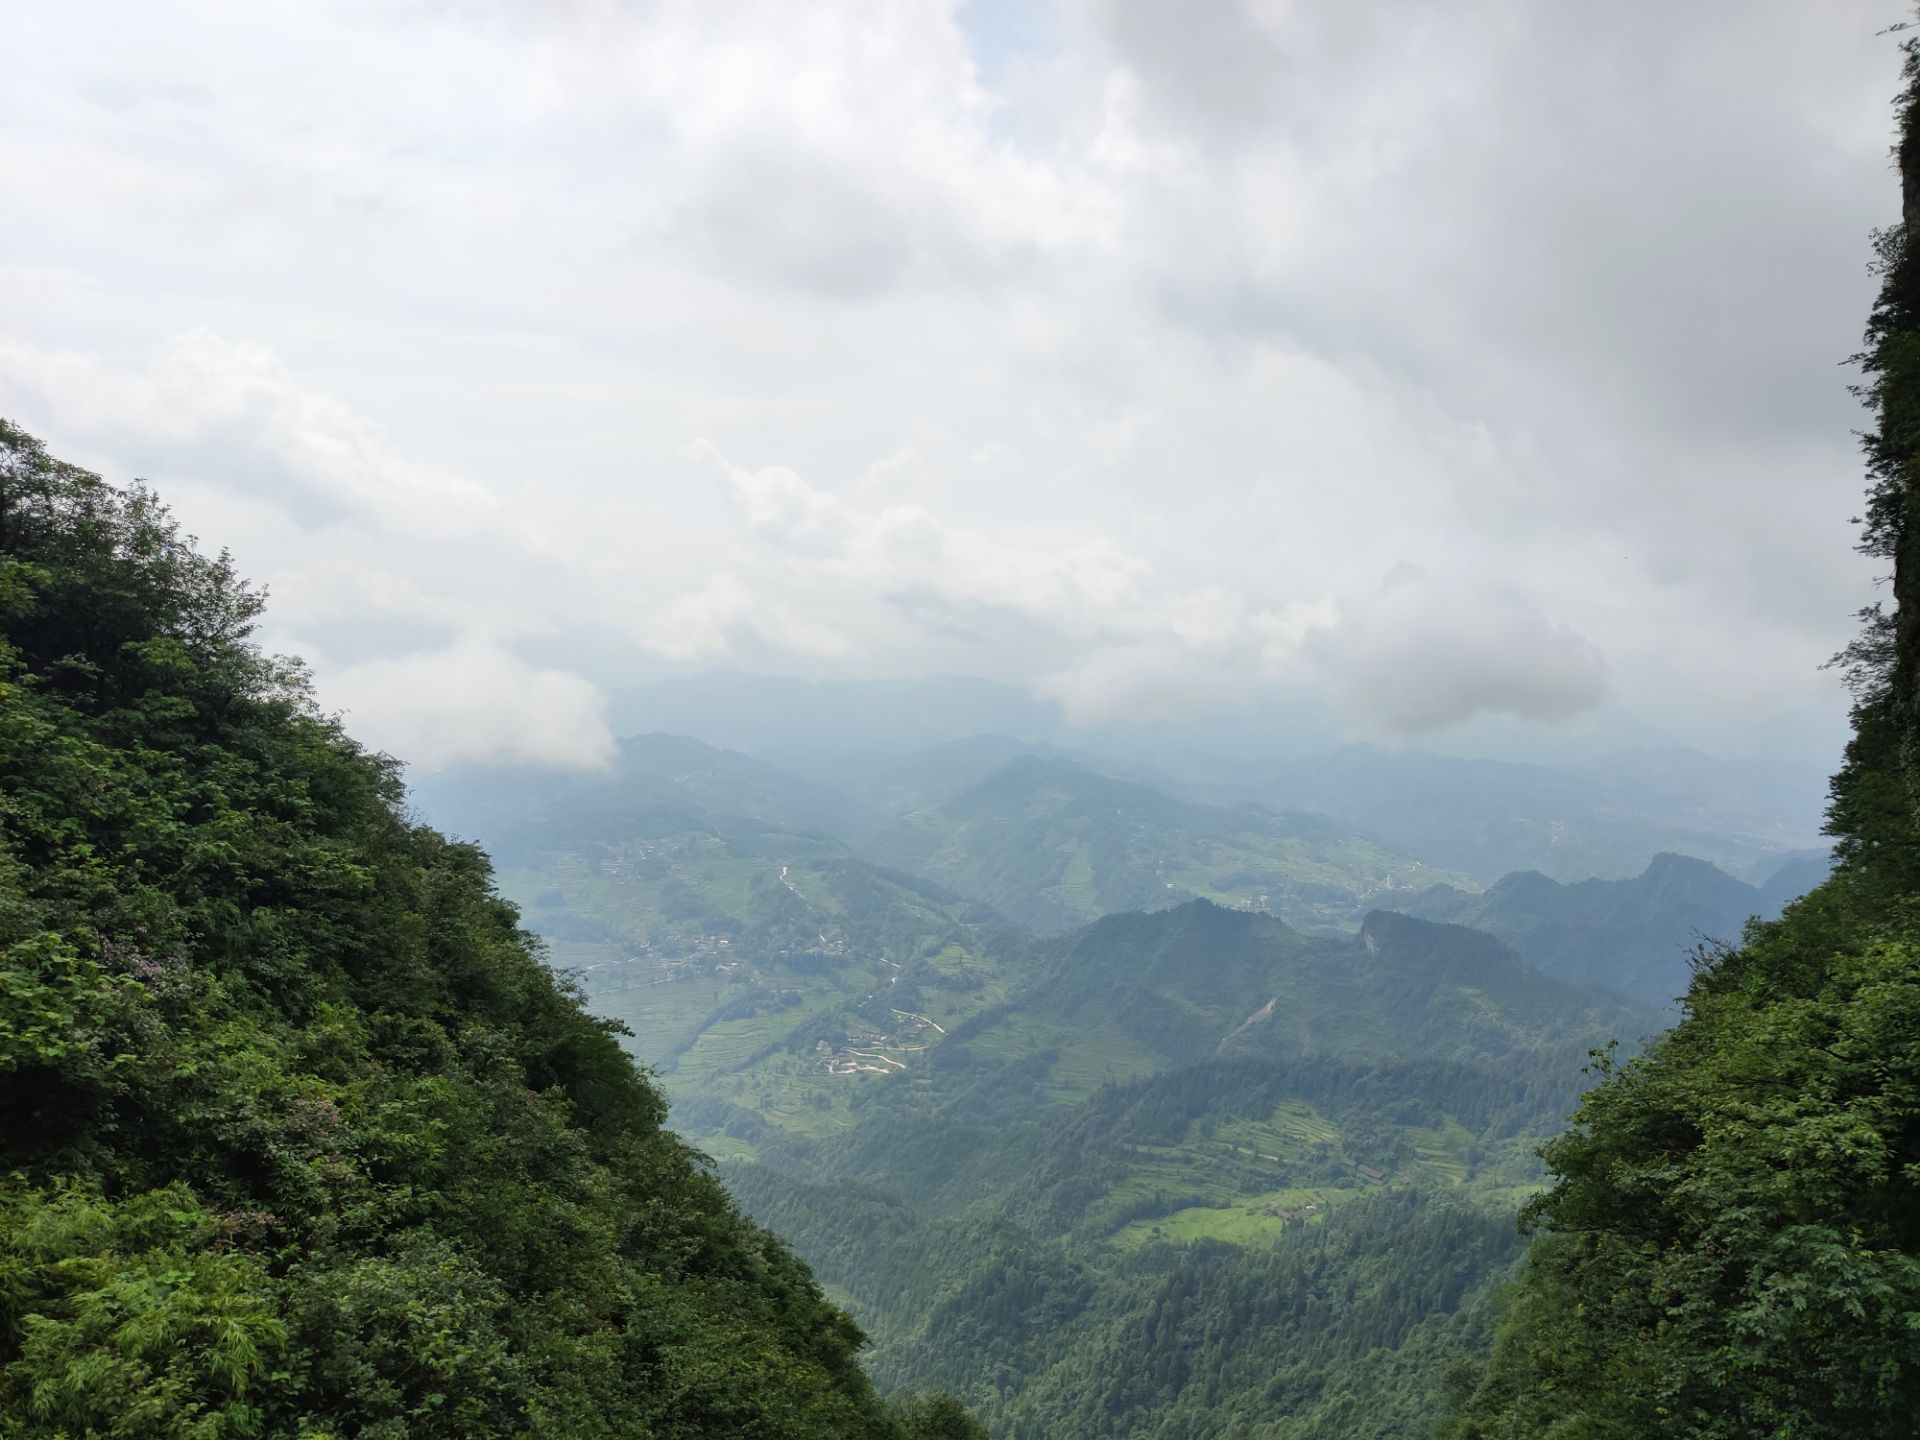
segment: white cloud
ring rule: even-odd
[[[687,457],[718,478],[754,542],[750,582],[734,571],[716,572],[654,616],[642,631],[650,648],[675,658],[711,658],[740,653],[744,640],[811,655],[843,655],[891,641],[909,643],[916,632],[987,635],[998,614],[1070,639],[1100,635],[1137,605],[1151,566],[1104,535],[1073,538],[998,534],[958,522],[920,503],[859,506],[817,488],[784,466],[751,470],[735,465],[704,439],[688,449]]]
[[[1547,716],[1581,693],[1581,667],[1482,594],[1435,641],[1454,676],[1427,707],[1388,704],[1376,673],[1404,628],[1374,580],[1401,555],[1505,591],[1603,651],[1614,695],[1711,743],[1766,709],[1831,740],[1844,702],[1814,665],[1843,640],[1867,574],[1847,545],[1859,484],[1842,371],[1870,299],[1865,233],[1898,215],[1886,162],[1897,0],[1559,7],[1504,0],[1159,7],[1141,0],[1053,0],[1045,47],[1002,56],[989,7],[907,1],[446,7],[86,0],[5,11],[0,47],[30,57],[0,94],[0,164],[35,216],[0,233],[0,411],[114,476],[152,475],[195,529],[272,583],[279,630],[351,665],[444,650],[467,634],[612,687],[660,667],[728,661],[822,674],[968,671],[1029,683],[1090,717],[1206,705],[1257,677],[1333,689],[1385,726],[1489,707]],[[1546,645],[1553,682],[1532,694],[1467,644],[1472,624],[1511,645]]]
[[[572,768],[600,768],[612,760],[615,750],[606,700],[592,684],[575,674],[532,666],[483,637],[467,636],[443,650],[370,661],[335,669],[322,668],[317,677],[322,696],[344,713],[350,732],[367,744],[429,769],[460,760],[488,763],[524,763]]]
[[[243,570],[266,582],[272,595],[263,640],[313,657],[319,701],[349,713],[357,736],[412,761],[435,765],[454,758],[537,759],[565,765],[598,765],[610,754],[605,704],[596,685],[577,675],[527,664],[502,647],[499,637],[537,633],[541,624],[516,602],[510,583],[517,571],[552,585],[551,569],[501,517],[493,495],[475,483],[402,457],[380,427],[335,396],[301,383],[274,352],[198,330],[123,360],[0,341],[0,413],[33,413],[51,420],[53,431],[86,435],[90,445],[69,458],[99,463],[116,482],[134,478],[111,459],[138,455],[138,475],[152,477],[189,531],[237,551]],[[372,637],[384,652],[328,663],[325,656],[365,646]],[[422,640],[456,632],[460,637],[443,648],[416,649]]]
[[[1565,721],[1599,704],[1606,690],[1606,668],[1600,652],[1586,639],[1550,619],[1517,593],[1493,583],[1440,579],[1413,565],[1397,566],[1376,592],[1341,603],[1336,623],[1305,635],[1307,659],[1328,678],[1336,698],[1363,722],[1396,736],[1430,733],[1486,712],[1548,722]]]

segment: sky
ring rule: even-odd
[[[1488,722],[1531,733],[1630,715],[1715,752],[1829,762],[1844,734],[1844,695],[1820,663],[1846,640],[1875,573],[1850,547],[1862,487],[1848,369],[1871,301],[1870,232],[1898,217],[1890,100],[1898,84],[1897,0],[1622,0],[1602,6],[1515,0],[808,0],[309,0],[298,6],[216,0],[30,2],[0,9],[0,167],[12,205],[0,235],[0,413],[111,480],[150,479],[208,547],[227,547],[273,597],[263,641],[309,659],[320,697],[370,743],[430,765],[461,759],[596,765],[612,750],[609,696],[640,680],[719,667],[822,679],[970,674],[1024,687],[1079,725],[1182,721],[1289,697],[1333,708],[1353,735],[1436,746]]]

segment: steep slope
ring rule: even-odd
[[[117,492],[0,425],[0,1078],[0,1427],[10,1435],[243,1436],[904,1436],[910,1425],[880,1402],[854,1359],[862,1337],[779,1241],[741,1218],[699,1157],[663,1128],[663,1099],[545,967],[492,887],[486,856],[405,820],[394,765],[359,748],[304,695],[298,671],[263,658],[245,638],[261,604],[225,563],[198,556],[146,491]]]
[[[1402,913],[1473,927],[1498,936],[1530,963],[1548,973],[1580,984],[1599,985],[1640,1004],[1665,1004],[1685,992],[1691,975],[1689,956],[1701,943],[1736,943],[1749,918],[1774,919],[1784,905],[1824,877],[1827,866],[1816,859],[1788,864],[1762,888],[1739,881],[1702,860],[1662,853],[1638,876],[1625,880],[1589,880],[1564,885],[1536,872],[1513,873],[1478,895],[1442,886],[1397,902]]]
[[[1022,924],[1042,932],[1059,932],[1107,913],[1162,908],[1198,896],[1264,909],[1302,925],[1351,926],[1365,909],[1393,895],[1442,881],[1471,883],[1315,816],[1277,814],[1253,806],[1217,807],[1177,800],[1144,785],[1110,777],[1063,759],[1022,756],[948,801],[899,817],[862,842],[862,850],[987,902]]]

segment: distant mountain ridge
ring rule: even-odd
[[[1275,812],[1250,803],[1229,807],[1189,801],[1058,758],[1025,754],[944,802],[894,818],[863,839],[862,851],[981,899],[1037,932],[1057,933],[1108,913],[1160,909],[1200,895],[1259,908],[1314,926],[1352,926],[1369,905],[1388,903],[1380,898],[1448,877],[1402,851],[1362,837],[1321,815]]]
[[[1011,763],[1024,758],[1068,761],[1101,773],[1177,795],[1180,782],[1151,765],[1046,742],[1033,742],[1009,734],[982,733],[901,752],[877,750],[769,754],[768,758],[808,780],[831,786],[884,815],[899,815],[947,801]]]
[[[413,803],[451,832],[483,838],[502,859],[553,848],[574,848],[586,841],[711,825],[715,822],[753,822],[787,831],[847,837],[869,827],[877,817],[872,810],[835,789],[806,780],[758,758],[681,735],[653,732],[624,739],[606,769],[591,771],[463,765],[412,776]]]
[[[1509,874],[1479,895],[1443,885],[1397,903],[1402,913],[1471,927],[1499,937],[1542,971],[1578,983],[1601,986],[1639,1003],[1667,1004],[1686,990],[1690,972],[1686,953],[1697,941],[1737,942],[1749,917],[1774,918],[1785,905],[1825,877],[1826,864],[1801,856],[1782,866],[1762,887],[1748,884],[1697,858],[1665,852],[1656,856],[1639,876],[1622,880],[1589,879],[1566,885],[1534,870]]]
[[[1518,1047],[1608,1036],[1632,1040],[1650,1016],[1600,990],[1543,974],[1491,934],[1381,910],[1368,914],[1357,936],[1310,936],[1271,918],[1195,900],[1166,911],[1112,915],[1035,948],[1030,981],[1010,1010],[982,1015],[954,1035],[964,1047],[1010,1022],[1018,1029],[1052,1026],[1083,1048],[1098,1034],[1136,1070],[1172,1067],[1238,1055],[1356,1060],[1420,1055],[1456,1061],[1508,1056]]]
[[[1621,878],[1638,873],[1657,852],[1684,852],[1742,872],[1818,845],[1825,786],[1817,773],[1721,762],[1694,752],[1632,752],[1585,764],[1578,770],[1357,745],[1282,766],[1256,788],[1257,797],[1273,805],[1317,811],[1419,855],[1430,863],[1460,870],[1485,883],[1515,871],[1537,870],[1556,879]],[[1758,802],[1743,784],[1761,775],[1771,777]]]

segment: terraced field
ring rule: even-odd
[[[1126,1252],[1150,1242],[1185,1243],[1207,1240],[1246,1245],[1269,1242],[1291,1224],[1321,1224],[1332,1208],[1360,1194],[1361,1190],[1330,1187],[1282,1188],[1238,1199],[1226,1206],[1186,1206],[1159,1218],[1134,1220],[1113,1233],[1109,1243]],[[1314,1207],[1312,1214],[1298,1214],[1308,1206]]]
[[[989,1028],[965,1040],[968,1052],[984,1060],[1010,1060],[1037,1053],[1051,1053],[1055,1056],[1040,1086],[1042,1097],[1051,1104],[1073,1104],[1087,1098],[1103,1085],[1125,1082],[1164,1068],[1165,1060],[1114,1030],[1077,1031],[1017,1012],[997,1017]]]

